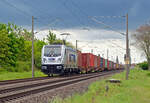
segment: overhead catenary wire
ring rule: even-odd
[[[73,5],[78,9],[79,9],[80,12],[90,19],[90,20],[92,19],[88,17],[90,16],[85,12],[84,13],[83,9],[80,9],[80,7],[72,0],[68,0],[71,2],[72,2]],[[108,18],[125,18],[127,16],[94,16],[95,19],[95,17]],[[108,25],[101,21],[100,20],[101,24],[105,25],[103,26],[111,27],[111,29],[114,29],[112,27]],[[114,31],[119,33],[123,35],[125,34],[115,30],[112,31]]]
[[[125,18],[127,16],[95,16],[91,18],[92,17],[89,17],[87,13],[86,13],[81,9],[80,8],[74,1],[70,0],[74,6],[76,6],[80,11],[81,13],[82,11],[82,15],[83,14],[97,23],[101,24],[108,28],[109,28],[113,31],[118,33],[124,36],[125,36],[125,34],[116,30],[113,30],[115,29],[111,26],[107,24],[106,24],[103,22],[96,19],[95,18],[95,17],[108,18]]]
[[[127,16],[95,16],[93,17],[100,18],[125,18]]]
[[[20,14],[25,16],[29,18],[31,18],[32,15],[22,9],[18,8],[18,7],[11,3],[6,0],[0,0],[3,2],[13,8],[17,10]]]
[[[92,21],[88,18],[89,16],[84,10],[79,7],[81,6],[77,6],[79,5],[72,0],[69,0],[74,6],[75,7],[78,9],[81,14],[85,16],[86,19],[87,17],[87,19],[91,25],[94,25],[90,22]]]
[[[72,17],[76,19],[78,23],[82,26],[86,24],[83,23],[82,22],[78,16],[79,15],[77,15],[68,7],[66,3],[67,3],[67,0],[63,1],[64,0],[60,0],[60,1],[62,4],[66,9],[72,16]]]
[[[113,27],[102,22],[93,17],[88,17],[92,19],[91,20],[95,21],[95,22],[103,25],[107,28],[109,28],[113,31],[118,33],[124,36],[125,36],[125,34],[121,32],[114,30],[114,28]]]

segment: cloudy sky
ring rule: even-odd
[[[107,48],[109,51],[109,58],[114,61],[117,54],[123,64],[123,56],[125,52],[125,37],[117,32],[121,32],[125,33],[125,18],[123,17],[127,12],[129,15],[129,35],[131,36],[137,28],[141,25],[149,22],[150,18],[150,14],[148,10],[150,10],[150,5],[149,7],[150,1],[148,0],[0,0],[0,22],[5,23],[11,22],[21,26],[30,30],[31,30],[31,16],[35,16],[35,30],[40,32],[36,36],[40,39],[45,38],[47,34],[49,29],[56,33],[59,38],[63,39],[59,34],[66,32],[72,34],[66,39],[74,44],[75,44],[75,40],[79,40],[78,44],[80,49],[84,52],[91,52],[91,48],[95,54],[99,54],[106,58]],[[132,62],[136,62],[143,61],[144,59],[143,55],[135,48],[132,45],[131,48]],[[98,24],[90,18],[95,17],[101,24]],[[102,24],[103,23],[113,27],[113,30]]]

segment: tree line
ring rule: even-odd
[[[17,72],[30,71],[31,69],[31,61],[32,43],[31,39],[32,37],[32,33],[29,31],[14,24],[9,23],[7,24],[0,23],[0,72],[4,71]],[[63,42],[63,41],[57,38],[55,34],[50,31],[46,38],[47,42],[46,42],[43,40],[38,40],[36,37],[34,40],[34,49],[35,67],[38,69],[42,68],[41,67],[41,50],[43,46],[43,45],[52,44],[62,44]],[[71,46],[73,47],[71,43],[67,42],[66,45]]]

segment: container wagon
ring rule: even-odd
[[[103,70],[108,70],[109,65],[107,64],[109,64],[107,59],[105,59],[105,69]]]
[[[108,70],[112,70],[111,65],[111,61],[108,60]]]
[[[101,59],[100,56],[97,56],[97,71],[101,71],[100,62]]]
[[[78,73],[81,72],[83,72],[82,61],[82,55],[81,51],[77,50],[77,63],[78,69]]]
[[[94,68],[93,72],[98,71],[98,57],[95,55],[93,55],[94,61]]]
[[[82,63],[83,71],[87,73],[90,72],[92,72],[94,69],[94,58],[93,54],[89,53],[82,53]]]
[[[100,69],[102,72],[105,68],[105,59],[101,57],[100,58]]]

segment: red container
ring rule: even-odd
[[[102,70],[100,67],[100,61],[101,63],[100,59],[101,60],[100,56],[97,56],[97,69],[98,71]]]
[[[96,71],[97,67],[97,56],[95,55],[93,55],[94,59],[94,68]]]
[[[105,59],[103,57],[103,65],[102,72],[104,70],[105,66]]]
[[[81,70],[82,68],[82,55],[81,51],[78,50],[77,53],[78,57],[77,55],[78,60],[77,58],[78,61],[77,64],[79,69]]]
[[[94,55],[90,53],[82,53],[82,66],[85,71],[86,69],[86,72],[91,71],[94,69]]]
[[[109,60],[107,60],[107,69],[110,70],[111,70],[110,64],[111,65]]]

